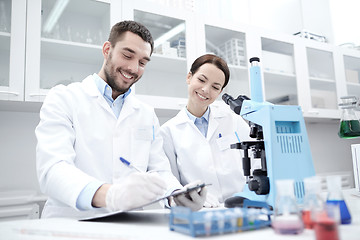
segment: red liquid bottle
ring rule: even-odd
[[[338,224],[337,224],[336,220],[329,217],[326,213],[321,213],[323,214],[318,214],[314,228],[315,232],[316,240],[339,240]]]
[[[321,198],[318,193],[322,192],[321,191],[321,182],[319,178],[315,177],[309,177],[311,178],[306,178],[304,179],[305,191],[304,202],[302,212],[302,218],[304,225],[305,228],[309,229],[313,229],[314,225],[314,220],[315,222],[314,215],[315,213],[322,211],[324,205],[324,201]]]

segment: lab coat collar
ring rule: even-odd
[[[93,97],[97,97],[99,101],[100,104],[109,112],[113,114],[112,111],[106,101],[102,95],[99,91],[95,83],[92,74],[84,79],[82,83],[84,91],[90,96]],[[134,97],[132,93],[128,93],[130,94],[125,98],[123,108],[120,113],[120,115],[118,119],[120,121],[130,114],[136,109],[140,108],[140,103]]]
[[[212,109],[210,109],[208,130],[206,139],[211,139],[211,138],[214,134],[219,126],[219,124],[218,119],[222,118],[226,116],[226,113],[218,107],[212,106],[208,106]],[[175,123],[176,124],[178,125],[186,123],[193,123],[193,122],[187,115],[185,107],[177,114],[177,115]],[[197,127],[193,124],[195,128]]]

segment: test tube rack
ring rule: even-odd
[[[196,212],[194,212],[189,208],[179,206],[171,208],[169,223],[170,230],[175,231],[192,236],[192,237],[203,236],[217,235],[240,232],[250,230],[255,230],[271,226],[271,217],[272,212],[267,204],[264,202],[245,200],[242,208],[214,209],[203,210]]]

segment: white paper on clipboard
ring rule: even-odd
[[[172,193],[164,196],[152,201],[145,204],[136,208],[125,211],[122,210],[114,212],[102,214],[98,214],[91,217],[90,217],[79,219],[81,221],[91,221],[104,219],[108,217],[111,217],[122,214],[123,213],[136,210],[140,210],[144,207],[148,206],[152,204],[168,198],[172,196],[176,196],[180,194],[185,194],[189,192],[194,190],[199,189],[199,190],[206,186],[210,185],[212,184],[208,184],[202,183],[201,184],[197,184],[196,186],[186,189],[181,189],[173,191]]]

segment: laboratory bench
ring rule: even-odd
[[[18,220],[3,222],[0,223],[0,239],[19,239],[23,240],[32,239],[103,239],[109,240],[132,239],[169,239],[173,240],[180,239],[196,239],[191,236],[169,230],[169,222],[168,217],[171,210],[165,209],[148,209],[150,210],[126,212],[105,219],[94,221],[79,221],[75,219],[58,218],[29,220]],[[243,240],[264,239],[270,240],[275,239],[298,239],[311,240],[315,239],[315,234],[313,230],[305,229],[300,235],[279,235],[270,227],[257,230],[253,230],[227,234],[210,236],[209,239],[239,239]],[[349,225],[339,225],[340,240],[358,240],[360,237],[360,193],[354,189],[343,190],[345,200],[352,217],[352,223]],[[196,237],[204,239],[204,237]]]

